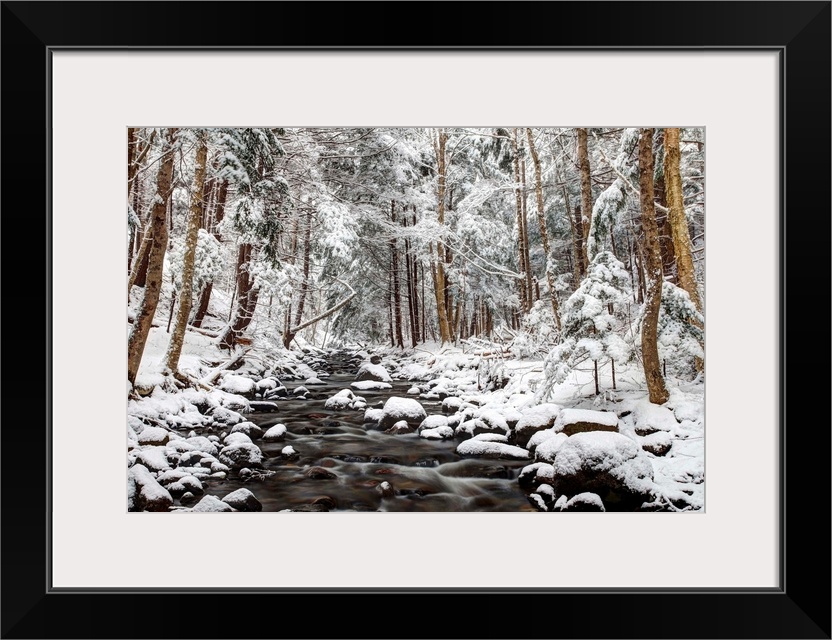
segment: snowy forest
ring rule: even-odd
[[[128,511],[197,512],[280,511],[565,512],[704,511],[704,294],[705,140],[703,128],[461,128],[140,128],[127,129],[127,499]]]

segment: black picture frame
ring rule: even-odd
[[[443,3],[439,3],[149,2],[2,2],[2,295],[6,312],[2,326],[2,497],[2,638],[201,637],[407,637],[830,638],[830,428],[825,404],[829,387],[827,331],[816,325],[829,318],[830,160],[830,2],[544,2]],[[694,49],[701,50],[762,49],[779,50],[783,83],[781,99],[781,238],[780,255],[781,329],[781,523],[780,588],[768,590],[577,590],[565,592],[457,592],[449,591],[272,593],[268,592],[100,592],[58,593],[49,588],[48,539],[50,463],[51,387],[63,383],[49,378],[51,318],[50,314],[49,105],[50,52],[64,47],[93,49],[154,48],[465,48]],[[817,294],[807,315],[797,293],[808,276]],[[395,27],[394,31],[373,28],[379,13]],[[388,611],[401,622],[390,629],[378,612]],[[810,328],[816,334],[809,349],[801,342]],[[455,627],[446,628],[439,611],[448,613]],[[801,418],[804,405],[815,408],[815,416]]]

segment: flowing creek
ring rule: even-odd
[[[336,372],[324,379],[326,385],[305,385],[301,382],[284,382],[290,393],[303,384],[309,391],[308,399],[288,399],[277,401],[278,411],[249,413],[246,419],[265,429],[283,423],[287,429],[284,441],[275,442],[255,441],[263,452],[266,477],[242,479],[234,472],[227,479],[206,484],[206,493],[221,497],[241,487],[251,490],[263,506],[263,511],[398,511],[441,512],[536,511],[515,478],[528,462],[461,457],[455,453],[459,440],[436,441],[420,438],[416,433],[391,435],[363,423],[364,410],[333,411],[323,408],[327,399],[354,381],[354,374],[337,371],[337,363],[333,363]],[[406,394],[412,383],[394,380],[392,389],[380,391],[352,391],[366,399],[368,408],[379,406],[392,396],[411,397]],[[442,413],[441,403],[419,400],[429,416]],[[280,453],[289,444],[298,454],[288,459]]]

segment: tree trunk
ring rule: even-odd
[[[260,290],[253,288],[253,281],[249,274],[248,269],[252,255],[252,244],[245,243],[239,246],[236,270],[236,292],[237,304],[233,320],[222,334],[219,343],[222,348],[232,349],[237,343],[237,338],[243,333],[250,323]]]
[[[297,307],[295,313],[294,327],[300,325],[302,318],[309,286],[310,260],[312,216],[312,210],[308,209],[306,224],[304,231],[304,248],[303,279]],[[291,326],[284,332],[283,341],[284,347],[288,349],[297,332],[292,330]]]
[[[393,296],[396,346],[404,348],[402,325],[401,296],[399,278],[399,273],[397,243],[395,232],[391,236],[390,240]],[[396,223],[395,201],[391,201],[391,221],[395,230]]]
[[[676,277],[674,272],[675,262],[674,248],[669,218],[667,211],[668,203],[668,190],[666,186],[666,174],[667,164],[665,156],[665,163],[660,172],[656,167],[658,175],[655,180],[655,201],[664,207],[664,211],[657,207],[656,211],[659,243],[664,277],[675,283]],[[664,130],[660,129],[657,133],[654,143],[657,148],[664,146]]]
[[[566,212],[566,216],[570,223],[570,228],[572,241],[571,246],[572,266],[574,277],[574,286],[576,290],[580,284],[583,275],[582,270],[583,265],[580,247],[582,238],[580,240],[577,233],[575,220],[571,212],[572,212],[568,190],[564,183],[562,186],[562,194],[564,198]]]
[[[588,132],[586,128],[577,128],[577,149],[581,186],[582,236],[582,259],[585,273],[588,268],[589,262],[587,252],[588,236],[590,231],[592,216],[592,203],[590,169],[587,140]]]
[[[216,228],[217,221],[221,221],[224,214],[224,210],[227,196],[228,186],[227,181],[223,180],[218,187],[214,207],[213,221],[211,225],[213,235],[218,241],[222,240],[221,235]],[[204,288],[201,294],[199,304],[193,321],[192,326],[200,328],[208,309],[213,287],[213,282],[209,282]],[[206,219],[206,230],[210,227]]]
[[[191,197],[191,203],[187,228],[181,287],[179,295],[179,304],[175,327],[168,348],[166,359],[167,369],[175,375],[178,373],[178,365],[182,349],[186,329],[192,306],[192,296],[194,266],[198,237],[198,232],[201,224],[205,203],[205,179],[207,159],[207,137],[205,131],[200,131],[195,163],[194,181]]]
[[[546,276],[550,292],[551,303],[553,314],[558,330],[561,331],[561,323],[555,287],[554,274],[554,265],[550,264],[551,257],[548,236],[545,219],[541,172],[539,158],[534,143],[531,129],[527,127],[526,131],[528,144],[534,167],[535,177],[535,187],[537,203],[538,222],[546,261]],[[537,296],[539,297],[539,288]]]
[[[531,307],[532,289],[532,278],[529,254],[527,223],[524,204],[524,179],[521,167],[521,147],[519,143],[519,134],[516,127],[513,131],[512,143],[514,159],[515,191],[515,200],[518,236],[519,268],[524,277],[519,282],[521,306],[522,313],[527,313]]]
[[[667,128],[665,132],[665,173],[669,210],[668,216],[673,245],[675,249],[677,278],[679,286],[687,292],[697,309],[701,312],[701,302],[695,276],[692,255],[691,243],[687,221],[684,211],[680,163],[679,128]]]
[[[642,356],[650,402],[656,404],[664,404],[668,399],[669,395],[662,375],[657,346],[657,325],[661,302],[662,276],[661,256],[658,241],[658,231],[655,214],[653,174],[653,128],[642,128],[639,142],[639,171],[641,216],[645,239],[645,263],[647,279],[647,286],[642,327]]]
[[[450,341],[450,331],[447,318],[447,311],[445,303],[445,272],[444,267],[445,253],[442,241],[437,240],[437,260],[435,272],[434,285],[441,344],[445,344]],[[447,134],[443,128],[438,131],[438,138],[436,150],[438,170],[438,188],[437,199],[438,222],[441,230],[444,226],[446,166],[445,150],[447,139]]]
[[[407,278],[406,279],[411,342],[412,347],[416,347],[419,339],[418,318],[418,310],[416,294],[415,269],[413,264],[414,259],[410,251],[410,242],[406,235],[405,240],[405,266]],[[408,217],[406,213],[403,218],[404,226],[407,227]]]
[[[164,256],[167,248],[168,236],[166,222],[166,205],[170,195],[173,170],[173,155],[172,150],[177,132],[177,128],[170,128],[168,132],[168,143],[165,155],[161,160],[157,176],[157,194],[152,211],[150,228],[146,232],[152,236],[148,253],[148,266],[143,298],[128,339],[128,379],[132,385],[135,381],[158,302],[162,284]]]

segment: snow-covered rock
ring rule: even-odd
[[[534,451],[536,461],[544,462],[550,464],[554,462],[554,458],[561,446],[565,443],[568,438],[564,433],[552,433],[548,430],[546,431],[537,433],[551,433],[550,437],[545,439],[537,445]]]
[[[554,430],[569,436],[579,433],[599,431],[610,432],[618,432],[618,416],[612,412],[578,409],[565,409],[558,415],[554,425]]]
[[[233,469],[257,467],[262,467],[263,456],[261,451],[255,444],[239,443],[223,447],[219,454],[219,461]]]
[[[149,446],[140,450],[136,457],[136,464],[142,465],[149,470],[156,472],[166,471],[171,468],[167,454],[167,448],[160,446]]]
[[[309,391],[305,386],[302,385],[295,388],[292,393],[295,397],[305,396],[308,395]]]
[[[478,417],[482,421],[491,429],[505,434],[509,434],[509,425],[505,417],[500,413],[494,410],[485,409],[480,412]]]
[[[537,485],[542,483],[551,484],[554,476],[554,469],[552,465],[544,462],[536,462],[524,467],[518,476],[518,481],[521,486],[530,486]]]
[[[358,390],[364,391],[375,390],[381,390],[392,389],[392,384],[370,380],[360,381],[352,382],[350,386]]]
[[[413,386],[408,389],[407,394],[410,395],[418,395],[421,393],[421,389],[417,386]]]
[[[206,437],[202,436],[193,436],[186,439],[186,442],[194,447],[198,450],[215,456],[217,453],[217,448],[213,442]]]
[[[290,458],[299,455],[295,449],[291,445],[287,445],[281,449],[281,455],[286,458]]]
[[[366,424],[373,424],[378,425],[384,415],[383,409],[372,408],[365,411],[363,422]]]
[[[454,438],[454,430],[450,427],[446,425],[438,426],[439,427],[420,429],[419,432],[419,437],[431,440],[442,440]]]
[[[635,431],[637,435],[646,436],[661,431],[674,432],[678,426],[674,413],[666,407],[653,404],[646,399],[641,401],[634,407],[633,414],[635,425]]]
[[[562,408],[558,405],[549,403],[544,403],[536,406],[529,407],[522,411],[512,433],[515,441],[520,446],[526,446],[530,439],[536,432],[551,428],[554,424]]]
[[[359,368],[356,376],[355,381],[359,382],[369,380],[381,382],[392,382],[392,378],[386,368],[380,364],[366,363]]]
[[[556,453],[553,461],[554,473],[553,484],[559,495],[573,496],[588,491],[599,495],[608,510],[637,510],[645,502],[650,500],[653,487],[653,468],[648,457],[633,440],[619,433],[600,431],[591,431],[576,434],[566,439]]]
[[[266,392],[277,388],[280,384],[276,379],[272,378],[265,378],[256,382],[255,387],[256,391],[261,394]]]
[[[224,445],[229,446],[235,444],[244,443],[249,444],[253,444],[252,439],[246,434],[242,432],[233,432],[227,435],[223,440]]]
[[[525,460],[529,458],[529,452],[523,448],[501,442],[495,442],[476,438],[472,438],[461,443],[457,446],[456,453],[462,456],[477,457],[500,459]]]
[[[170,438],[170,432],[166,429],[159,427],[151,427],[149,426],[144,428],[140,434],[138,434],[138,443],[142,445],[154,445],[158,446],[167,444]]]
[[[211,412],[211,416],[215,422],[223,425],[230,426],[244,421],[244,418],[237,412],[217,405]]]
[[[223,497],[222,502],[226,503],[238,511],[257,512],[262,510],[262,505],[250,490],[245,488],[241,488]]]
[[[590,492],[583,492],[559,504],[559,510],[566,512],[572,511],[581,512],[606,512],[603,501],[597,494]]]
[[[141,464],[136,464],[128,470],[128,511],[168,511],[169,507],[174,503],[170,494],[153,476],[147,467]]]
[[[231,429],[230,433],[243,433],[253,440],[256,439],[261,438],[263,434],[263,430],[258,426],[253,423],[247,421],[234,425]]]
[[[336,410],[343,410],[349,408],[355,408],[355,405],[364,399],[357,396],[349,389],[343,389],[325,401],[325,409]]]
[[[671,449],[673,442],[671,435],[665,431],[658,431],[644,437],[641,441],[642,449],[656,456],[665,456]]]
[[[383,408],[383,416],[380,422],[380,428],[385,429],[389,428],[397,422],[404,420],[410,425],[415,428],[427,417],[425,410],[419,402],[411,398],[405,398],[394,396],[387,400]]]
[[[219,386],[221,390],[246,397],[253,397],[255,392],[256,386],[255,381],[247,377],[233,374],[226,374],[223,378]]]
[[[448,418],[443,415],[429,415],[418,425],[418,430],[421,434],[421,430],[434,429],[448,425]]]
[[[463,399],[453,396],[445,398],[442,402],[442,408],[443,412],[450,413],[455,412],[460,409],[463,404]]]
[[[263,436],[263,440],[267,442],[282,441],[285,437],[287,430],[286,426],[283,424],[277,424],[267,429]]]
[[[401,420],[392,425],[391,427],[385,430],[385,433],[397,435],[402,434],[408,434],[414,432],[414,428],[405,420]]]
[[[191,510],[194,512],[230,512],[234,511],[232,506],[211,495],[205,495]]]
[[[317,376],[313,376],[306,379],[304,383],[306,385],[326,385],[327,383],[323,381],[319,378]]]

